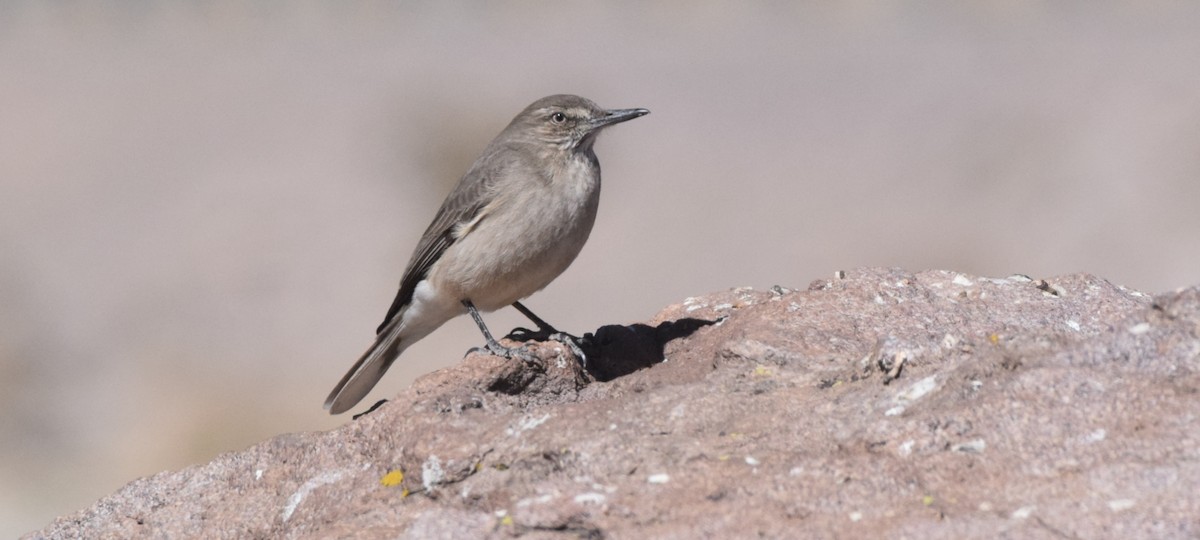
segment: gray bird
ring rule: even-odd
[[[449,194],[419,242],[404,273],[398,293],[377,332],[376,340],[335,387],[323,405],[332,414],[339,414],[354,406],[372,389],[397,357],[408,347],[456,316],[469,312],[485,337],[487,351],[507,358],[524,356],[524,350],[502,346],[492,336],[478,313],[512,305],[538,326],[538,334],[558,339],[565,337],[518,302],[545,287],[573,262],[590,234],[596,216],[600,190],[600,167],[592,146],[602,128],[649,114],[647,109],[604,110],[586,98],[570,95],[553,95],[538,100],[526,108],[493,140]]]

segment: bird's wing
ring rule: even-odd
[[[378,335],[411,301],[417,284],[426,277],[430,268],[455,241],[462,237],[460,226],[471,222],[490,201],[492,192],[491,186],[495,171],[472,169],[459,183],[444,202],[434,219],[423,235],[410,260],[400,284],[399,290],[383,321],[376,330]]]

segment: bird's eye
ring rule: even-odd
[[[551,121],[556,124],[561,124],[565,122],[567,117],[564,113],[560,112],[555,112],[557,113],[552,114],[550,118]]]

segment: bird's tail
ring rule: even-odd
[[[340,414],[354,406],[365,397],[381,378],[393,362],[415,339],[405,339],[401,335],[405,325],[402,322],[403,317],[396,317],[378,335],[375,342],[360,358],[338,383],[325,401],[324,408],[332,414]]]

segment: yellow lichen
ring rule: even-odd
[[[380,484],[386,487],[392,487],[401,484],[404,478],[403,470],[397,469],[387,472],[380,480]],[[407,493],[403,494],[407,496]]]

